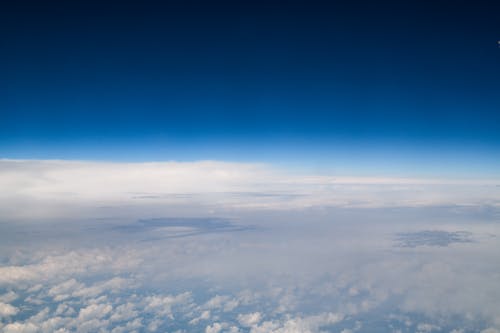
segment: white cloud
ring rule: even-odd
[[[288,318],[282,322],[272,321],[266,321],[259,325],[254,325],[251,329],[251,333],[319,333],[324,326],[337,324],[344,319],[344,315],[337,313],[322,313],[322,314],[304,317]]]
[[[0,302],[0,318],[5,317],[7,317],[15,315],[19,312],[19,310],[18,308],[6,303]]]
[[[175,296],[168,295],[164,296],[157,295],[145,297],[143,301],[144,307],[146,311],[154,313],[161,316],[165,316],[173,320],[173,306],[180,306],[188,304],[191,302],[191,292],[186,292]]]
[[[419,332],[426,333],[442,329],[439,326],[428,323],[420,323],[417,325],[417,329]]]
[[[79,289],[74,291],[72,295],[75,297],[80,297],[84,298],[95,297],[105,292],[118,292],[119,290],[126,289],[133,286],[133,280],[129,279],[125,279],[120,277],[115,277],[107,281],[100,282],[89,287],[79,287]]]
[[[97,209],[101,215],[107,213],[98,207],[107,206],[121,206],[109,213],[129,216],[134,212],[133,207],[145,207],[160,214],[165,212],[165,205],[183,205],[196,203],[200,208],[210,206],[205,212],[213,208],[266,209],[296,209],[319,206],[356,207],[370,207],[475,204],[500,206],[500,188],[494,186],[500,182],[496,180],[456,180],[373,177],[346,177],[300,174],[274,168],[268,165],[245,163],[233,163],[212,161],[186,162],[116,163],[73,161],[44,161],[0,160],[0,212],[0,216],[18,219],[33,219],[77,216],[81,217],[95,216]],[[31,209],[18,209],[27,206]]]
[[[187,331],[230,332],[246,331],[267,333],[318,332],[343,322],[340,329],[355,331],[361,328],[355,321],[382,309],[405,314],[399,322],[409,328],[414,326],[413,313],[424,322],[415,328],[426,333],[448,325],[445,318],[483,318],[482,328],[490,327],[490,333],[499,328],[500,296],[495,278],[498,274],[499,227],[496,223],[483,224],[476,220],[484,213],[495,217],[500,188],[474,184],[437,182],[430,185],[426,179],[340,178],[282,173],[262,165],[214,162],[175,163],[110,163],[47,161],[0,161],[0,216],[5,222],[0,225],[2,260],[0,267],[0,315],[5,318],[0,331],[91,332],[176,331],[182,324]],[[196,231],[192,225],[209,223],[211,214],[249,228],[239,232],[197,233],[184,237],[165,237],[168,227],[139,229],[137,219],[153,222],[155,217],[197,216],[197,220],[187,229]],[[393,234],[418,230],[470,231],[471,242],[451,244],[438,248],[428,247],[403,248],[394,246]],[[452,203],[445,216],[428,214],[427,205]],[[407,205],[413,208],[383,209],[379,207]],[[333,209],[329,206],[346,207],[350,209]],[[473,204],[463,208],[460,203]]]
[[[189,322],[189,324],[194,325],[198,324],[199,322],[203,320],[207,320],[210,319],[211,313],[209,310],[204,310],[206,311],[202,311],[202,313],[197,317],[193,319]]]
[[[233,310],[239,305],[239,301],[236,299],[232,298],[228,296],[223,296],[217,295],[207,301],[204,307],[208,309],[216,309],[220,308],[225,312],[229,312]]]
[[[57,285],[48,290],[48,295],[53,297],[55,301],[61,301],[71,297],[71,294],[77,290],[81,289],[84,285],[80,283],[78,283],[75,279],[71,279]]]
[[[0,295],[0,302],[4,302],[7,303],[11,302],[15,300],[19,297],[15,292],[11,290],[11,291],[8,292],[2,295]]]
[[[216,322],[211,325],[206,326],[205,331],[205,333],[217,333],[221,332],[225,325],[224,325],[220,323]]]
[[[245,327],[249,327],[253,326],[257,324],[261,321],[262,316],[260,312],[253,312],[255,313],[242,314],[238,315],[238,320],[241,325]]]
[[[107,271],[118,272],[126,268],[130,268],[130,264],[134,264],[134,259],[126,253],[119,254],[110,250],[100,249],[99,250],[81,251],[72,251],[68,253],[59,255],[49,255],[45,257],[39,262],[23,265],[9,265],[0,267],[0,285],[13,285],[25,282],[29,282],[36,281],[38,282],[55,279],[61,279],[73,276],[77,274],[91,274],[97,272],[101,273]],[[81,286],[73,280],[69,280],[64,284],[57,286],[51,291],[49,291],[51,296],[64,294],[64,289],[73,290]],[[117,280],[113,283],[121,283],[121,280]]]
[[[72,307],[65,303],[59,303],[54,314],[57,315],[71,316],[77,312],[72,308]]]
[[[134,304],[130,302],[125,303],[119,306],[115,309],[110,317],[111,322],[112,321],[131,321],[131,320],[139,315],[139,313],[136,309]]]
[[[136,330],[138,330],[143,326],[142,322],[140,318],[135,319],[127,322],[125,325],[116,327],[111,330],[111,333],[120,333],[139,332]]]
[[[107,320],[91,319],[86,321],[77,323],[76,328],[76,332],[81,333],[87,333],[103,331],[106,332],[106,328],[108,327],[109,323]]]
[[[3,333],[35,333],[38,331],[38,327],[35,325],[31,323],[27,323],[25,324],[16,322],[6,325],[3,329]]]
[[[79,311],[78,320],[83,321],[88,321],[88,320],[97,318],[99,319],[104,317],[112,311],[113,307],[109,304],[92,304],[88,306],[84,308],[83,308]]]

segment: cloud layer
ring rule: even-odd
[[[147,209],[158,216],[164,216],[176,207],[180,215],[184,206],[188,206],[191,212],[194,206],[203,214],[213,211],[218,212],[233,209],[275,209],[285,210],[315,207],[380,207],[437,206],[442,205],[500,207],[500,187],[496,186],[500,181],[490,180],[419,179],[405,178],[347,177],[298,174],[258,164],[232,163],[211,161],[191,162],[119,163],[64,161],[42,161],[0,160],[0,211],[1,216],[16,219],[68,217],[76,215],[81,216],[102,217],[110,215],[109,210],[114,214],[121,209],[124,215],[142,217],[135,211]],[[30,209],[18,209],[29,205]]]
[[[3,190],[0,205],[0,332],[227,332],[238,333],[403,332],[498,332],[500,328],[500,291],[498,287],[500,238],[498,188],[486,182],[434,181],[413,179],[339,178],[281,173],[267,166],[216,162],[127,164],[55,161],[0,161],[0,183]]]

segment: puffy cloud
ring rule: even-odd
[[[0,318],[5,317],[7,317],[15,315],[19,312],[19,310],[18,308],[6,303],[0,302]]]
[[[69,305],[65,303],[59,303],[57,307],[54,314],[57,315],[61,315],[70,316],[76,313],[76,311]]]
[[[42,321],[38,324],[41,332],[46,333],[56,332],[59,331],[63,332],[68,330],[63,326],[68,326],[71,321],[67,318],[60,317],[56,316],[52,317],[50,317],[45,320]]]
[[[105,332],[107,327],[108,327],[109,323],[107,320],[91,319],[86,321],[77,323],[76,330],[79,333],[87,333],[103,331]]]
[[[7,303],[11,302],[15,300],[19,297],[14,291],[10,290],[10,291],[2,295],[0,295],[0,302],[4,302]]]
[[[116,308],[110,318],[111,321],[131,321],[131,320],[139,315],[139,313],[136,309],[134,304],[130,302],[121,305]]]
[[[224,326],[220,323],[217,323],[217,322],[210,325],[208,325],[205,329],[205,333],[218,333],[222,331],[223,327]]]
[[[425,333],[434,331],[442,329],[439,326],[427,323],[421,323],[417,325],[417,329],[419,333],[420,332]]]
[[[25,324],[16,322],[6,325],[3,329],[3,333],[34,333],[38,332],[38,327],[35,325],[31,323],[27,323]]]
[[[112,279],[92,285],[93,286],[83,288],[81,287],[77,290],[74,291],[72,295],[75,297],[82,297],[84,298],[95,297],[105,292],[117,292],[123,289],[131,288],[134,284],[133,280],[119,277],[114,277]]]
[[[71,297],[71,294],[77,290],[81,289],[84,285],[80,283],[79,283],[73,278],[69,280],[61,283],[53,287],[48,291],[48,295],[53,297],[55,301],[61,301]]]
[[[191,320],[189,323],[192,325],[198,324],[199,322],[203,320],[207,320],[210,319],[211,312],[207,310],[205,310],[197,317]]]
[[[119,253],[115,251],[102,248],[98,250],[82,251],[71,251],[67,253],[58,255],[48,255],[38,262],[21,265],[6,265],[0,267],[0,286],[5,285],[19,285],[25,283],[59,280],[70,278],[70,280],[58,286],[55,286],[53,290],[49,291],[50,296],[65,295],[70,291],[77,289],[82,286],[70,277],[78,275],[88,275],[97,272],[101,273],[106,272],[118,273],[124,269],[128,269],[135,264],[135,260],[127,253]],[[116,285],[123,284],[123,280],[119,279],[112,282]],[[96,292],[96,290],[88,290],[88,292]]]
[[[322,313],[322,314],[305,317],[301,317],[289,318],[280,323],[275,321],[267,321],[259,325],[252,326],[251,333],[265,333],[263,332],[272,333],[319,333],[323,327],[336,324],[344,319],[344,315],[336,313]]]
[[[145,297],[143,301],[145,311],[156,313],[155,314],[163,316],[167,316],[168,318],[173,319],[173,306],[180,306],[189,304],[191,301],[191,292],[186,292],[175,296],[168,295],[166,296],[161,296],[157,295]]]
[[[88,321],[88,320],[97,318],[99,319],[104,317],[112,311],[113,307],[109,304],[93,304],[81,309],[79,312],[78,316],[78,320],[83,321]]]
[[[233,310],[239,305],[239,301],[236,299],[232,298],[228,296],[223,296],[217,295],[207,301],[204,307],[210,309],[216,309],[220,308],[224,310],[222,311],[228,312]]]
[[[500,331],[500,329],[492,328],[488,328],[483,330],[482,329],[481,333],[499,333]]]
[[[255,313],[242,314],[238,315],[238,320],[241,325],[245,327],[250,327],[255,325],[259,323],[262,317],[261,313],[259,312],[253,312]]]
[[[205,327],[205,333],[217,333],[221,332],[234,333],[239,333],[240,331],[238,327],[234,326],[229,326],[231,325],[225,322],[219,323],[220,322],[216,322],[212,324]]]
[[[140,318],[135,319],[127,322],[125,325],[116,327],[111,330],[111,333],[121,333],[138,332],[139,329],[143,326],[142,322]]]

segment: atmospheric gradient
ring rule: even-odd
[[[0,333],[198,333],[386,333],[500,333],[500,4],[483,1],[357,1],[74,1],[13,1],[0,4]]]

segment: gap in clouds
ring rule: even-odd
[[[412,248],[420,246],[430,246],[445,247],[455,243],[471,243],[475,241],[472,234],[466,231],[459,231],[451,232],[439,230],[426,230],[422,231],[403,233],[398,233],[395,238],[398,247],[408,247]]]
[[[151,234],[155,235],[148,238],[143,239],[143,241],[148,241],[201,235],[214,233],[237,232],[255,230],[254,226],[234,224],[230,219],[226,219],[213,217],[203,218],[188,218],[184,217],[178,218],[171,217],[169,218],[140,219],[135,223],[128,225],[121,225],[112,228],[115,230],[130,233]]]

